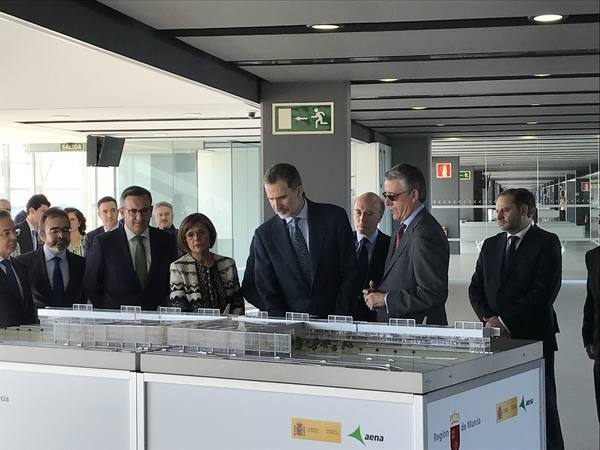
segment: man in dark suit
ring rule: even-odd
[[[9,211],[0,210],[0,327],[15,326],[37,322],[33,305],[27,270],[22,264],[14,260],[10,255],[15,251],[17,244],[16,228]]]
[[[43,212],[50,207],[50,203],[44,194],[36,194],[29,199],[26,205],[26,209],[27,215],[25,221],[17,225],[18,235],[18,241],[20,249],[20,253],[23,254],[34,250],[41,246],[41,242],[38,236],[38,229],[39,221]]]
[[[83,292],[83,278],[85,267],[85,259],[67,250],[70,240],[70,223],[66,212],[58,208],[50,208],[42,214],[39,224],[39,235],[43,243],[41,247],[34,251],[19,256],[15,259],[27,268],[35,308],[43,308],[47,306],[62,307],[69,307],[76,303],[85,303]]]
[[[474,311],[487,327],[500,328],[502,333],[518,339],[542,340],[545,364],[547,450],[564,449],[559,417],[557,408],[554,369],[554,354],[557,349],[556,334],[559,330],[553,305],[561,286],[561,266],[562,262],[560,241],[556,235],[541,229],[534,224],[532,219],[536,211],[534,196],[527,189],[507,189],[496,200],[497,222],[502,232],[484,241],[469,289],[469,298]]]
[[[312,202],[305,197],[300,175],[293,165],[280,163],[268,168],[264,176],[265,192],[272,208],[277,215],[268,220],[255,230],[251,252],[254,258],[254,280],[258,301],[273,316],[283,316],[287,312],[301,312],[324,318],[331,314],[351,315],[351,305],[358,287],[356,279],[356,264],[353,236],[346,212],[341,208],[333,205]]]
[[[390,237],[379,230],[377,227],[383,216],[385,209],[384,201],[376,193],[368,192],[357,197],[354,203],[353,216],[355,231],[355,240],[358,269],[358,277],[360,289],[353,307],[353,318],[357,320],[373,322],[377,320],[376,311],[370,310],[366,305],[361,291],[370,287],[379,285],[384,269],[387,254],[390,242]]]
[[[98,200],[97,205],[97,214],[101,221],[102,225],[91,231],[86,234],[83,243],[84,255],[87,255],[92,246],[94,239],[101,234],[115,229],[119,226],[118,219],[118,211],[117,202],[112,196],[105,196]]]
[[[585,259],[588,273],[587,284],[587,295],[584,308],[583,326],[582,330],[584,346],[590,359],[594,359],[594,380],[598,418],[600,422],[600,247],[596,247],[586,253]]]
[[[400,164],[386,171],[384,183],[386,204],[390,209],[393,219],[400,222],[397,232],[392,236],[380,285],[363,290],[365,303],[372,310],[377,310],[377,321],[388,322],[389,318],[415,319],[416,323],[422,323],[425,318],[427,324],[447,324],[445,305],[448,294],[449,245],[440,225],[424,207],[426,196],[425,178],[418,168],[407,164]]]
[[[152,198],[150,192],[141,187],[132,186],[125,189],[121,196],[121,213],[124,218],[124,225],[112,231],[97,236],[87,257],[84,281],[85,292],[95,306],[103,308],[119,308],[123,305],[141,306],[144,310],[154,310],[159,306],[166,306],[169,294],[169,266],[177,257],[175,237],[168,233],[149,226],[152,212]]]

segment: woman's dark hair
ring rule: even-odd
[[[196,225],[201,224],[208,230],[209,236],[209,247],[212,248],[216,241],[217,233],[213,223],[207,216],[201,213],[193,213],[184,218],[180,225],[177,237],[177,242],[180,249],[186,253],[190,252],[185,236],[190,229]]]
[[[68,208],[64,208],[64,212],[68,215],[70,213],[74,213],[79,221],[80,222],[78,230],[81,235],[85,235],[86,225],[86,219],[82,213],[78,209],[71,207],[66,207]]]

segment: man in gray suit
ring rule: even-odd
[[[426,317],[426,324],[447,325],[445,308],[448,292],[449,245],[440,225],[436,220],[424,207],[426,196],[425,178],[418,168],[407,164],[401,164],[391,168],[385,175],[383,195],[394,219],[400,222],[397,232],[392,235],[383,275],[379,286],[373,286],[363,291],[365,303],[371,309],[377,311],[377,320],[387,322],[389,318],[410,318],[421,324]]]

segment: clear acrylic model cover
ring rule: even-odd
[[[491,337],[499,335],[499,330],[486,328],[477,322],[456,322],[453,327],[416,325],[413,319],[391,319],[389,324],[357,322],[346,316],[330,316],[328,320],[312,320],[305,313],[287,313],[285,318],[269,318],[265,312],[256,311],[245,316],[222,316],[217,309],[200,310],[196,313],[181,313],[179,308],[160,308],[155,312],[142,311],[139,307],[124,306],[119,310],[94,310],[91,305],[74,305],[73,309],[49,308],[39,310],[40,327],[14,327],[0,331],[0,339],[25,341],[50,345],[70,346],[121,351],[162,352],[190,357],[217,357],[277,361],[292,363],[358,367],[394,371],[414,371],[423,372],[480,357],[490,352]]]

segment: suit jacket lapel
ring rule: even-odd
[[[121,258],[123,258],[124,264],[128,269],[130,273],[127,277],[134,277],[137,281],[138,285],[142,288],[136,273],[131,254],[128,238],[123,226],[118,228],[117,227],[117,232],[121,234],[121,239],[118,240],[120,248]]]
[[[149,227],[149,240],[151,260],[148,272],[148,277],[152,276],[152,272],[156,270],[155,267],[158,265],[154,262],[158,261],[160,250],[158,247],[157,239],[155,239],[156,232],[153,228]]]
[[[35,250],[39,253],[36,259],[37,259],[36,263],[40,265],[39,269],[43,277],[43,282],[44,290],[46,295],[53,299],[54,295],[51,287],[49,279],[49,275],[46,262],[46,258],[42,247],[41,249]]]
[[[15,290],[9,281],[7,274],[6,275],[4,271],[1,267],[0,270],[0,280],[6,288],[8,290],[14,294],[18,298],[22,299],[22,296],[18,289],[15,292]],[[18,276],[18,273],[15,265],[14,264],[14,259],[10,261],[13,262],[13,267]]]
[[[325,226],[325,221],[319,219],[318,213],[315,209],[311,207],[311,202],[307,200],[308,204],[308,209],[309,241],[310,249],[309,253],[311,260],[311,285],[315,278],[318,268],[323,242],[326,238],[327,230]]]
[[[503,233],[500,237],[496,243],[495,251],[493,257],[494,266],[497,274],[494,279],[497,283],[497,285],[493,291],[497,291],[502,284],[503,279],[504,262],[506,250],[507,238],[506,233]]]
[[[392,268],[398,258],[406,251],[415,228],[423,218],[423,213],[426,209],[422,209],[414,218],[406,230],[398,248],[395,249],[396,233],[393,234],[390,243],[390,247],[382,280]]]
[[[509,278],[516,266],[518,261],[521,259],[521,255],[526,255],[529,248],[535,240],[535,236],[538,230],[536,226],[532,225],[531,227],[524,236],[517,249],[514,257],[513,264],[504,271],[504,275],[502,278],[501,282],[503,282],[508,278]],[[505,233],[504,242],[504,246],[502,252],[500,252],[503,257],[506,251],[506,243],[507,239]]]

